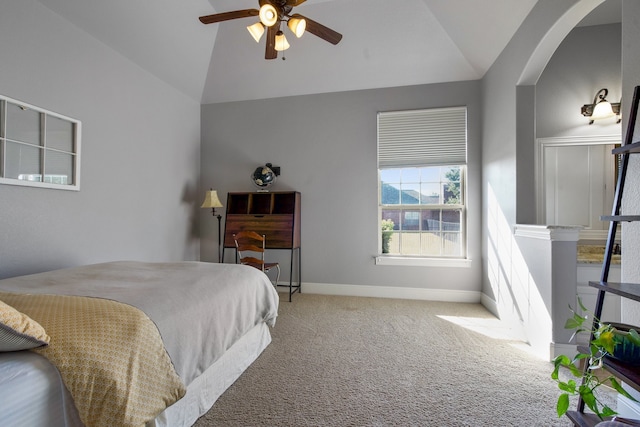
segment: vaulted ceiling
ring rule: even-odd
[[[317,93],[480,79],[491,66],[537,1],[531,0],[308,0],[293,10],[343,34],[343,40],[335,46],[307,32],[299,40],[285,29],[291,48],[274,60],[264,60],[265,40],[256,43],[245,28],[258,19],[246,18],[207,25],[200,23],[199,16],[242,9],[259,8],[257,0],[38,0],[44,5],[162,80],[203,104]],[[597,22],[620,19],[620,0],[606,0]]]

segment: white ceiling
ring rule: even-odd
[[[203,104],[328,92],[480,79],[485,73],[538,0],[308,0],[293,10],[343,34],[343,40],[335,46],[309,33],[298,39],[286,29],[291,48],[285,52],[286,60],[278,59],[268,61],[264,59],[265,42],[255,43],[245,28],[257,19],[247,18],[206,25],[199,23],[198,16],[243,9],[258,8],[258,0],[38,0],[44,5],[159,78]],[[612,5],[598,15],[620,20],[620,0],[608,0],[604,5]]]

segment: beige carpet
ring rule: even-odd
[[[258,359],[221,397],[211,410],[197,421],[196,427],[227,426],[571,426],[567,418],[557,419],[555,404],[559,391],[550,377],[552,365],[522,350],[520,342],[495,336],[509,334],[481,305],[366,298],[342,297],[296,294],[291,304],[282,298],[277,324],[272,330],[273,341]]]

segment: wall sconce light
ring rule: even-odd
[[[200,208],[211,208],[213,216],[218,218],[218,258],[219,262],[222,262],[221,239],[221,214],[216,215],[215,208],[219,208],[223,206],[219,199],[216,191],[209,189],[211,190],[206,192],[205,199]]]
[[[582,115],[590,118],[589,125],[593,124],[595,120],[603,119],[615,116],[617,116],[617,120],[616,123],[620,123],[621,119],[620,110],[620,103],[611,103],[605,99],[608,94],[608,89],[604,88],[598,91],[595,96],[592,104],[586,104],[582,106],[581,111]]]

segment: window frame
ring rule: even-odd
[[[0,95],[0,184],[76,191],[80,191],[81,128],[82,124],[79,120],[2,95]],[[8,167],[12,159],[8,153],[8,144],[14,144],[25,149],[30,147],[41,151],[37,157],[37,161],[39,165],[39,173],[35,174],[40,176],[43,181],[34,181],[6,176]],[[37,113],[39,122],[37,126],[37,142],[8,138],[7,130],[9,111],[8,105],[16,106],[25,111],[29,110]],[[71,163],[70,167],[71,175],[71,183],[63,184],[44,181],[48,175],[46,169],[47,155],[57,155],[70,156]],[[48,122],[51,118],[53,122],[58,120],[66,122],[70,125],[71,140],[69,141],[70,149],[66,150],[55,146],[55,142],[47,143]],[[50,174],[51,179],[56,174]]]
[[[460,192],[461,204],[382,204],[382,191],[380,174],[381,168],[378,168],[378,229],[381,229],[382,214],[384,210],[417,211],[456,211],[460,211],[460,255],[424,255],[392,254],[382,253],[382,232],[378,233],[378,243],[379,253],[376,255],[380,257],[424,258],[450,260],[462,260],[467,259],[467,211],[466,204],[467,182],[467,165],[430,165],[424,167],[447,167],[456,166],[460,168]],[[408,234],[416,233],[421,234],[423,230],[397,230],[401,235],[404,231]],[[391,168],[382,168],[385,169],[393,169]],[[441,229],[440,232],[445,231]]]
[[[460,155],[456,156],[454,162],[448,163],[445,159],[439,158],[433,163],[409,163],[398,165],[380,165],[380,114],[386,113],[378,113],[378,128],[377,132],[378,144],[377,152],[378,156],[377,172],[378,184],[378,205],[377,214],[378,240],[377,253],[374,258],[377,265],[424,266],[440,266],[469,267],[471,262],[468,258],[467,207],[467,173],[468,163],[466,158],[467,148],[467,122],[466,118],[467,108],[463,107],[452,107],[434,108],[419,110],[407,110],[407,113],[435,112],[437,114],[445,110],[453,108],[464,110],[464,162],[460,162]],[[451,210],[460,211],[460,255],[454,255],[407,255],[396,253],[382,253],[382,237],[381,226],[383,210],[396,209],[401,211],[410,210],[438,210],[441,216],[443,211]],[[391,169],[435,167],[455,167],[460,167],[460,192],[461,204],[402,204],[382,205],[382,188],[381,171]],[[385,112],[401,116],[403,111]],[[423,230],[418,230],[414,233],[422,234]],[[394,231],[402,234],[404,230],[398,230]]]

